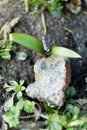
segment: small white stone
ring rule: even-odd
[[[30,84],[27,88],[26,91],[26,92],[29,97],[36,98],[39,100],[44,101],[42,100],[47,100],[51,103],[57,106],[62,106],[64,102],[65,94],[65,92],[66,86],[67,88],[70,82],[70,63],[68,58],[60,57],[56,55],[51,55],[50,57],[46,58],[39,59],[36,63],[34,67],[35,77],[35,82]]]

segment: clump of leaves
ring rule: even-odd
[[[25,9],[27,13],[28,11],[30,6],[34,7],[33,8],[32,14],[33,12],[33,14],[37,13],[41,13],[42,12],[46,9],[50,11],[53,15],[59,18],[60,16],[61,18],[61,13],[62,15],[61,11],[64,7],[64,5],[65,5],[67,9],[68,9],[72,12],[76,14],[78,14],[80,12],[81,8],[81,0],[25,0]],[[87,3],[87,1],[85,0],[85,3]]]
[[[20,114],[23,109],[26,113],[32,113],[34,109],[35,103],[32,101],[26,100],[24,99],[22,94],[24,93],[22,93],[25,89],[25,87],[23,85],[24,81],[22,79],[19,84],[15,81],[13,81],[11,82],[11,86],[7,85],[5,85],[6,89],[6,91],[13,91],[13,94],[11,98],[5,102],[4,107],[4,109],[6,112],[4,116],[5,123],[6,121],[9,125],[9,127],[15,127],[19,124]],[[15,97],[17,101],[16,102],[15,104],[14,99]]]
[[[50,56],[48,55],[55,54],[61,56],[73,58],[81,58],[81,56],[77,53],[69,49],[63,47],[55,46],[54,46],[49,49],[49,53],[48,51],[47,52],[46,54],[45,51],[48,50],[48,49],[48,45],[45,39],[43,39],[43,42],[40,40],[30,35],[25,34],[21,33],[13,33],[9,35],[9,40],[12,41],[13,41],[28,48],[33,50],[45,56]]]
[[[5,59],[8,59],[8,61],[11,57],[10,53],[12,49],[13,51],[14,47],[15,46],[13,46],[11,41],[9,41],[9,34],[10,34],[13,27],[18,23],[19,19],[19,17],[17,17],[13,19],[12,18],[11,22],[6,22],[2,27],[0,30],[0,56]]]
[[[48,115],[48,118],[45,122],[46,125],[48,125],[48,130],[64,130],[62,129],[68,130],[72,130],[77,129],[78,130],[79,127],[84,128],[84,126],[87,122],[87,117],[80,117],[79,113],[80,111],[78,107],[72,105],[68,105],[66,109],[67,111],[68,112],[60,113],[57,111],[54,113]]]
[[[6,89],[6,91],[13,91],[13,94],[11,98],[5,103],[4,108],[6,112],[4,116],[4,120],[9,124],[9,127],[16,127],[19,123],[19,121],[21,117],[21,112],[22,110],[29,114],[29,113],[35,112],[35,113],[37,117],[40,117],[44,119],[44,125],[47,130],[78,130],[87,129],[87,117],[85,116],[81,116],[80,113],[80,107],[75,104],[72,103],[74,102],[69,102],[69,98],[70,98],[75,95],[75,91],[74,87],[69,87],[69,89],[67,89],[67,93],[66,95],[68,99],[68,102],[66,102],[65,107],[65,109],[64,110],[60,109],[62,108],[58,109],[51,105],[48,101],[44,101],[44,104],[45,110],[43,114],[42,112],[35,110],[35,102],[24,99],[22,93],[25,89],[25,87],[23,85],[24,81],[22,79],[19,84],[15,81],[13,81],[11,82],[11,86],[7,85],[5,85]],[[17,98],[16,102],[15,104],[14,98]],[[30,118],[31,117],[34,117],[35,115],[33,116],[30,113]],[[24,116],[22,119],[23,119],[26,117]],[[73,91],[73,94],[70,92]],[[44,128],[43,130],[45,130]]]
[[[1,28],[0,33],[0,55],[2,58],[9,59],[11,58],[10,53],[12,46],[12,42],[8,40],[8,36],[11,32],[11,28],[8,23],[4,23],[6,24]]]
[[[67,130],[76,130],[81,129],[79,130],[86,129],[87,129],[87,117],[85,116],[81,116],[80,111],[80,107],[76,105],[74,99],[72,103],[71,101],[71,97],[76,95],[74,94],[76,93],[74,87],[69,87],[67,90],[66,95],[68,99],[68,100],[65,105],[65,109],[63,110],[61,110],[61,108],[58,110],[51,107],[47,101],[45,103],[46,112],[48,113],[48,118],[45,122],[45,123],[47,126],[48,130],[64,130],[62,129]],[[71,92],[72,90],[72,94]],[[69,100],[70,98],[70,102]]]
[[[54,16],[59,17],[61,16],[61,10],[63,7],[62,3],[61,5],[61,0],[51,0],[53,1],[47,0],[49,1],[45,0],[25,0],[25,9],[27,13],[29,9],[29,6],[32,6],[34,9],[32,13],[34,14],[35,13],[40,13],[44,11],[46,9],[48,9]]]

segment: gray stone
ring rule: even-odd
[[[7,130],[7,125],[4,121],[2,114],[0,116],[0,130]]]
[[[26,90],[26,92],[29,97],[36,98],[39,100],[44,101],[42,100],[47,100],[52,104],[56,105],[57,106],[62,106],[64,102],[65,96],[65,91],[70,82],[70,63],[68,58],[60,57],[56,55],[51,55],[50,57],[46,58],[39,59],[36,63],[34,67],[35,77],[35,82],[30,84],[29,85]]]

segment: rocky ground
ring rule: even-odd
[[[87,9],[84,8],[78,15],[73,14],[69,12],[65,12],[64,16],[60,19],[57,18],[52,15],[48,12],[45,12],[45,17],[47,29],[47,33],[46,36],[50,45],[58,45],[66,47],[76,51],[81,55],[82,55],[83,59],[71,59],[71,83],[70,85],[74,86],[76,88],[77,96],[74,98],[87,98],[87,91],[85,91],[86,85],[85,80],[84,80],[87,75]],[[9,83],[10,80],[20,81],[18,80],[23,79],[25,82],[25,86],[26,86],[30,83],[32,83],[35,79],[34,75],[33,68],[35,61],[41,57],[40,55],[32,51],[18,45],[17,46],[17,50],[15,51],[23,51],[27,53],[27,58],[23,61],[21,61],[17,59],[15,54],[13,52],[12,55],[11,60],[5,60],[0,58],[0,78],[1,76],[0,83],[0,95],[3,95],[0,99],[0,104],[1,108],[6,99],[10,96],[6,94],[6,93],[3,87],[4,83]],[[40,39],[43,35],[44,34],[43,27],[40,14],[33,16],[30,13],[26,14],[24,7],[24,1],[22,0],[8,0],[0,0],[0,28],[8,21],[10,22],[13,18],[17,17],[21,17],[17,25],[13,28],[12,32],[21,32],[29,34],[34,36]],[[72,31],[68,31],[66,28],[70,29]]]

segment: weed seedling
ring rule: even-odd
[[[4,23],[6,24],[1,28],[0,33],[0,55],[1,57],[9,60],[11,58],[10,53],[10,52],[12,48],[12,42],[8,40],[8,36],[11,32],[11,28],[8,23]]]
[[[13,21],[10,22],[6,22],[2,27],[0,30],[0,57],[5,59],[10,60],[11,58],[10,52],[13,50],[14,50],[14,46],[13,46],[11,41],[9,41],[9,34],[10,34],[13,27],[18,23],[19,19],[19,17],[17,17],[11,20]]]
[[[5,85],[6,87],[6,91],[10,92],[11,90],[13,93],[12,97],[8,100],[7,101],[4,105],[4,109],[6,112],[4,116],[4,120],[9,124],[9,127],[15,127],[19,124],[19,120],[21,117],[20,118],[20,113],[22,110],[26,112],[27,113],[32,113],[34,109],[35,103],[32,101],[26,100],[24,99],[22,94],[24,93],[22,93],[25,89],[25,87],[23,85],[24,81],[22,79],[19,84],[15,81],[13,81],[11,82],[11,86]],[[16,102],[15,104],[15,99],[14,99],[15,97],[17,101]]]
[[[21,33],[13,33],[9,35],[9,41],[13,41],[28,48],[33,50],[45,56],[49,56],[53,54],[54,54],[65,57],[76,58],[81,58],[81,56],[77,53],[69,49],[63,47],[55,46],[51,47],[49,52],[47,53],[45,53],[44,48],[44,44],[45,46],[47,45],[43,43],[47,43],[45,42],[45,38],[44,37],[44,42],[43,42],[40,40],[30,35],[25,34]]]
[[[63,5],[61,4],[61,0],[47,0],[49,1],[45,0],[25,0],[25,9],[27,13],[28,11],[30,6],[34,7],[33,8],[33,11],[31,12],[32,14],[41,13],[46,9],[50,11],[54,16],[59,17],[61,16],[61,10],[63,9]]]
[[[73,0],[25,0],[25,9],[27,13],[29,11],[29,7],[32,6],[33,11],[31,12],[32,14],[41,13],[45,10],[47,10],[51,12],[51,14],[52,14],[57,17],[60,18],[62,15],[61,11],[66,5],[66,8],[72,12],[72,13],[77,14],[80,12],[81,8],[81,0],[75,0],[77,1]],[[87,5],[87,0],[85,0],[85,4]]]
[[[28,118],[31,117],[35,118],[36,116],[40,117],[44,119],[44,125],[47,130],[76,130],[81,129],[79,130],[86,129],[87,129],[87,117],[85,116],[81,116],[80,113],[80,109],[77,105],[73,104],[75,102],[69,102],[69,97],[71,101],[71,97],[75,95],[75,91],[73,87],[67,89],[67,93],[66,95],[68,99],[68,101],[65,105],[65,109],[63,110],[60,108],[58,109],[51,105],[48,101],[44,101],[44,105],[45,109],[44,113],[43,113],[39,111],[35,108],[35,102],[27,100],[23,98],[23,93],[22,93],[25,89],[25,87],[23,85],[24,81],[22,79],[19,84],[15,81],[12,81],[10,86],[6,84],[5,85],[6,91],[12,91],[13,93],[12,97],[8,100],[7,101],[4,105],[4,109],[6,112],[4,116],[4,120],[9,124],[9,127],[16,127],[19,123],[20,119]],[[21,112],[22,110],[29,114],[30,112],[30,115],[21,117]],[[73,94],[70,92],[73,91]],[[15,101],[16,98],[16,103]],[[45,130],[44,128],[43,130]],[[36,114],[33,114],[34,113]]]
[[[76,104],[75,106],[75,101],[74,101],[70,103],[69,100],[70,99],[71,101],[71,97],[74,96],[75,96],[75,91],[74,87],[69,87],[67,90],[66,95],[67,97],[65,98],[68,98],[68,102],[66,102],[65,107],[64,111],[63,109],[62,111],[61,108],[58,110],[51,107],[51,105],[49,105],[49,104],[46,100],[45,105],[46,111],[48,115],[48,119],[45,122],[45,126],[46,124],[48,129],[46,130],[79,130],[77,129],[84,130],[82,129],[86,130],[87,128],[87,117],[85,116],[81,116],[80,113],[80,109]],[[73,91],[72,93],[70,92]]]

